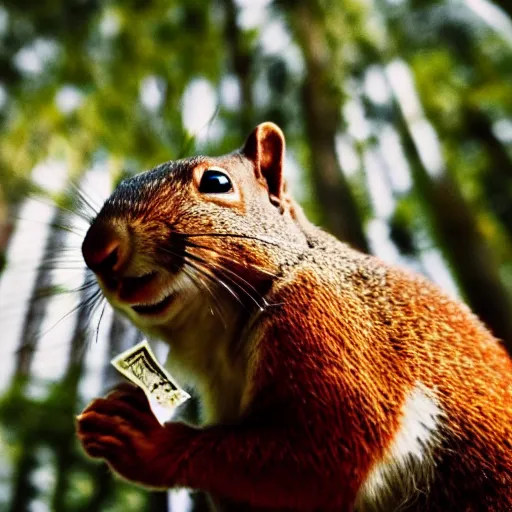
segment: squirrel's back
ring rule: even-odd
[[[379,428],[382,438],[378,456],[358,493],[357,510],[486,510],[491,511],[512,510],[512,362],[504,348],[465,305],[452,298],[420,275],[386,264],[377,258],[359,253],[320,230],[314,230],[312,247],[299,264],[292,267],[276,293],[276,302],[283,303],[287,316],[315,318],[314,332],[323,357],[315,361],[315,349],[310,346],[300,352],[311,361],[310,379],[318,378],[318,387],[325,386],[325,382],[342,375],[344,381],[336,385],[344,393],[352,388],[364,388],[367,402],[373,402],[369,422],[357,421],[361,430]],[[286,295],[294,296],[298,291],[286,291],[288,287],[299,288],[308,296],[297,303],[288,303]],[[376,402],[392,404],[396,411],[381,409],[382,417],[375,417]],[[364,403],[351,412],[364,415]],[[345,395],[340,398],[340,407],[351,398]],[[299,331],[313,328],[308,321]],[[373,441],[368,433],[368,444]],[[307,310],[300,310],[307,303]]]

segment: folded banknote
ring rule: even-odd
[[[158,421],[163,424],[170,419],[176,408],[190,398],[190,395],[180,388],[165,369],[159,364],[147,340],[146,339],[112,359],[111,364],[129,380],[142,389],[147,397],[152,411]]]

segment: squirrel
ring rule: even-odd
[[[256,126],[241,149],[220,157],[201,156],[169,162],[121,182],[92,223],[83,242],[82,253],[108,301],[141,330],[170,344],[169,370],[181,385],[194,389],[200,401],[201,419],[199,426],[173,420],[161,426],[153,416],[142,391],[127,385],[91,402],[77,418],[77,436],[88,456],[105,460],[116,474],[140,485],[156,489],[186,488],[204,491],[243,510],[322,511],[512,511],[512,362],[502,345],[464,304],[450,297],[424,277],[357,251],[310,223],[287,190],[283,175],[285,139],[280,127],[268,122]]]

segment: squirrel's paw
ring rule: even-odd
[[[78,437],[86,453],[91,457],[104,459],[112,469],[125,478],[151,487],[164,487],[159,459],[168,433],[166,428],[160,425],[151,412],[148,402],[143,392],[135,386],[124,384],[105,397],[93,400],[77,418],[77,431]]]

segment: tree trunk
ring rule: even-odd
[[[49,298],[46,292],[50,289],[52,282],[52,270],[53,264],[49,263],[59,251],[58,250],[62,244],[67,233],[57,227],[64,223],[64,217],[62,211],[56,207],[51,224],[52,227],[42,256],[42,264],[39,265],[27,311],[20,340],[20,346],[16,355],[15,380],[26,380],[30,374],[30,371],[41,328],[47,310]]]
[[[83,305],[78,310],[77,320],[71,343],[70,356],[66,373],[60,384],[61,392],[65,400],[62,406],[64,414],[68,421],[65,431],[61,436],[58,444],[55,448],[56,452],[56,472],[57,478],[52,503],[52,512],[66,512],[67,500],[67,493],[69,486],[69,468],[73,465],[76,455],[74,451],[75,433],[74,417],[78,400],[78,385],[83,372],[87,332],[90,321],[90,309]],[[81,303],[85,305],[90,293],[87,289],[81,293]]]
[[[9,507],[9,512],[28,512],[33,498],[37,493],[31,481],[32,472],[36,469],[35,450],[35,445],[31,443],[28,445],[24,445],[13,476],[12,495]]]
[[[353,247],[365,252],[369,251],[368,244],[364,233],[361,216],[337,157],[335,141],[341,122],[342,95],[338,88],[333,85],[332,68],[336,66],[326,38],[323,19],[327,15],[313,5],[314,2],[300,2],[297,6],[290,6],[288,12],[291,26],[304,57],[306,70],[302,93],[304,109],[305,129],[310,151],[312,179],[317,200],[322,207],[322,222],[327,230]]]
[[[9,239],[11,234],[13,230],[13,226],[9,219],[9,209],[1,185],[0,188],[0,276],[5,266],[6,261],[5,256]]]
[[[489,166],[483,178],[483,186],[487,195],[489,208],[501,222],[509,237],[512,242],[512,161],[506,148],[493,132],[491,122],[484,112],[474,108],[466,110],[463,133],[456,134],[458,137],[477,140],[486,150]]]
[[[76,512],[82,512],[99,511],[104,510],[105,505],[111,496],[115,485],[115,481],[112,473],[105,462],[96,466],[92,475],[94,483],[93,492],[92,496],[80,511]]]
[[[253,82],[252,77],[252,72],[253,58],[251,54],[250,49],[244,42],[244,35],[237,23],[238,9],[234,0],[222,0],[225,16],[224,34],[227,42],[226,46],[230,62],[230,66],[239,83],[240,89],[240,110],[239,117],[240,135],[243,137],[247,136],[254,127],[254,103],[252,87]]]
[[[500,278],[496,258],[479,230],[477,220],[471,208],[463,196],[456,182],[446,170],[437,177],[432,177],[423,166],[417,149],[408,129],[407,122],[400,113],[397,120],[408,158],[412,165],[416,189],[426,206],[433,226],[433,234],[448,261],[471,308],[498,338],[502,339],[508,350],[512,355],[512,306],[510,297]]]

